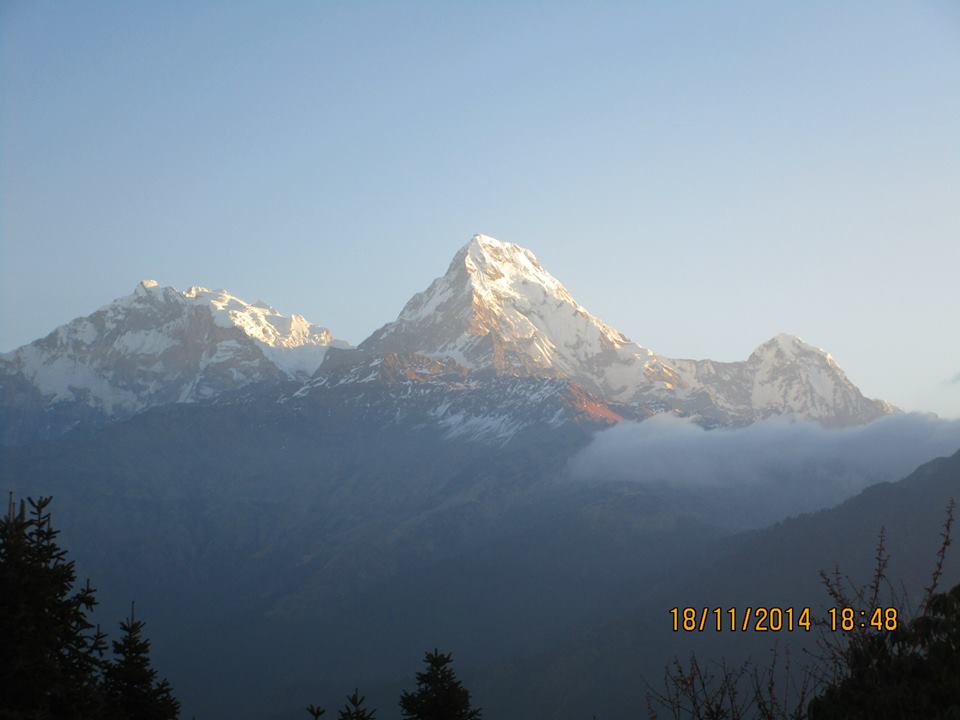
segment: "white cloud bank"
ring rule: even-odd
[[[891,416],[865,426],[829,431],[817,424],[772,420],[742,428],[707,431],[690,422],[664,414],[640,423],[623,423],[597,435],[593,442],[570,461],[572,477],[595,482],[632,481],[701,500],[700,511],[710,508],[740,515],[724,524],[755,527],[788,516],[832,506],[876,482],[898,480],[934,457],[950,455],[960,450],[960,421],[946,421],[922,415]]]

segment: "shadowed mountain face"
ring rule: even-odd
[[[372,683],[421,656],[424,628],[433,622],[414,585],[391,598],[390,584],[424,572],[435,582],[431,567],[493,542],[502,542],[571,512],[564,498],[540,502],[570,453],[588,443],[591,423],[570,421],[549,431],[515,428],[508,443],[495,446],[453,434],[432,419],[429,393],[420,411],[416,394],[422,386],[413,381],[400,384],[368,383],[359,402],[334,402],[336,386],[323,396],[237,405],[171,405],[89,433],[75,433],[54,442],[4,450],[0,456],[1,485],[22,494],[53,494],[65,545],[97,586],[104,604],[98,619],[107,624],[134,597],[151,628],[156,659],[194,713],[207,717],[264,717],[271,707],[301,709],[299,698],[320,691],[333,698],[347,685],[368,677]],[[541,411],[568,391],[564,381],[491,377],[505,396],[547,395],[531,412]],[[556,625],[589,610],[582,606],[556,609],[557,618],[530,630],[536,637],[554,634]],[[522,589],[522,558],[503,579]],[[460,627],[473,610],[451,608],[450,624]],[[296,677],[296,691],[282,702],[272,695],[286,687]],[[397,426],[393,410],[402,399],[406,422]],[[520,632],[513,643],[521,645],[531,635]],[[492,660],[498,649],[491,644],[484,656]],[[602,549],[583,543],[588,555]]]
[[[449,374],[480,381],[491,375],[565,380],[608,417],[641,418],[664,411],[692,417],[707,426],[742,425],[773,416],[812,419],[830,427],[861,424],[896,411],[887,403],[865,398],[826,352],[783,334],[762,345],[744,362],[670,360],[634,342],[590,313],[524,248],[478,234],[456,254],[446,273],[409,301],[397,319],[378,330],[354,352],[328,353],[329,349],[349,350],[350,346],[297,314],[286,316],[262,302],[249,304],[226,292],[195,287],[182,292],[144,280],[133,294],[59,328],[42,339],[0,357],[0,442],[9,446],[54,437],[70,430],[124,419],[150,408],[176,403],[229,402],[239,396],[272,394],[278,400],[306,381],[308,389],[327,382],[362,384],[370,377],[362,371],[380,358],[405,365],[410,378],[432,362],[443,364]]]
[[[703,582],[747,572],[749,556],[780,541],[769,539],[730,562],[717,553],[740,545],[722,545],[742,516],[727,491],[637,482],[622,476],[581,481],[568,462],[593,446],[595,432],[611,422],[567,381],[547,378],[463,375],[442,362],[385,357],[357,384],[330,378],[277,402],[271,393],[234,403],[168,405],[98,430],[75,432],[56,441],[0,451],[0,482],[20,494],[55,494],[55,517],[82,575],[94,578],[104,604],[97,619],[108,625],[135,599],[151,627],[158,665],[198,717],[282,717],[361,682],[385,708],[427,646],[449,647],[459,654],[466,678],[475,680],[479,699],[503,717],[527,717],[508,702],[514,663],[531,678],[530,703],[549,703],[568,664],[568,642],[621,616],[650,622],[672,588],[691,582],[691,597]],[[767,467],[751,497],[796,478],[804,469]],[[869,558],[878,516],[871,506],[843,521],[870,530],[865,557]],[[800,531],[783,552],[803,554],[818,546]],[[659,664],[670,637],[641,656],[649,669]],[[821,482],[847,476],[848,467],[814,467]],[[605,638],[585,656],[622,651],[615,638]],[[584,708],[600,676],[584,668]],[[940,496],[920,494],[916,504],[932,501],[931,515],[941,512]],[[909,503],[900,502],[905,525],[915,522]],[[452,404],[438,415],[439,395]],[[515,398],[511,408],[489,398]],[[348,378],[357,368],[349,363],[341,369]],[[505,427],[497,412],[517,423]],[[541,657],[532,668],[522,658]]]

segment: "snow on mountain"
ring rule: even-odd
[[[358,347],[372,355],[418,353],[434,358],[448,358],[470,370],[488,369],[500,374],[568,378],[608,403],[633,407],[638,413],[671,412],[696,417],[709,424],[742,424],[778,414],[816,420],[828,425],[858,424],[895,411],[887,402],[865,399],[828,354],[786,334],[762,344],[747,361],[731,363],[668,359],[633,341],[591,314],[572,297],[562,284],[542,267],[529,249],[477,234],[455,256],[446,273],[408,302],[396,320],[382,327]]]
[[[796,336],[780,334],[759,346],[745,362],[722,362],[675,359],[670,361],[683,380],[682,393],[688,411],[721,423],[733,421],[750,422],[780,415],[816,420],[826,425],[841,426],[863,423],[899,411],[887,402],[865,398],[858,388],[851,382],[829,353],[806,343]]]
[[[114,301],[86,317],[77,318],[39,340],[0,356],[0,377],[5,405],[29,397],[33,409],[69,404],[81,404],[108,418],[122,417],[158,404],[210,399],[253,383],[307,378],[320,364],[329,347],[350,347],[333,338],[329,330],[313,324],[298,314],[286,316],[261,301],[250,304],[225,291],[194,287],[182,292],[145,279],[127,296]]]
[[[355,349],[299,315],[286,316],[263,302],[248,303],[225,291],[194,287],[183,292],[145,280],[129,295],[55,330],[46,337],[0,357],[0,442],[8,444],[55,436],[78,424],[103,424],[154,406],[225,398],[244,388],[276,385],[290,380],[305,383],[295,398],[322,397],[349,404],[359,398],[386,403],[379,409],[399,421],[407,415],[403,402],[415,402],[417,418],[431,417],[455,437],[457,433],[505,438],[534,423],[569,422],[603,424],[665,412],[691,417],[707,425],[742,425],[779,414],[839,426],[866,422],[897,410],[885,402],[865,398],[826,352],[785,334],[772,338],[741,363],[670,359],[632,341],[582,307],[526,248],[477,234],[455,256],[445,274],[408,302],[395,321],[380,328]]]
[[[455,256],[446,273],[406,304],[396,321],[382,327],[360,345],[361,349],[375,354],[415,352],[436,357],[449,357],[469,369],[495,368],[499,373],[573,378],[584,387],[616,402],[631,402],[657,388],[669,388],[678,380],[673,370],[649,349],[635,343],[585,310],[554,277],[544,270],[530,250],[483,235],[476,235]]]
[[[314,405],[331,412],[344,412],[381,425],[403,425],[413,430],[431,427],[447,438],[463,438],[502,446],[527,430],[558,429],[562,426],[594,429],[618,422],[622,417],[570,380],[544,377],[521,377],[472,371],[450,359],[434,359],[421,354],[375,356],[360,350],[333,353],[320,371],[301,388],[280,401],[291,406]]]
[[[334,338],[329,329],[311,323],[300,314],[287,316],[260,300],[249,304],[224,290],[211,290],[195,286],[182,293],[184,297],[201,306],[206,305],[210,307],[215,323],[223,328],[238,327],[250,338],[259,341],[261,351],[282,371],[290,377],[308,377],[319,367],[329,347],[350,348],[350,344]]]

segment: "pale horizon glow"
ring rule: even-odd
[[[960,419],[960,290],[960,93],[960,6],[945,0],[910,3],[695,4],[608,4],[284,3],[43,4],[13,1],[0,6],[0,332],[0,351],[12,350],[131,291],[143,277],[183,290],[193,285],[219,288],[308,318],[355,345],[396,315],[407,300],[444,272],[453,254],[476,232],[528,247],[591,313],[663,356],[738,360],[781,331],[828,350],[862,392],[905,408]]]

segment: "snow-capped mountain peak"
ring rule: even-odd
[[[329,329],[312,323],[299,314],[285,315],[261,300],[251,304],[224,289],[213,290],[195,285],[184,291],[180,291],[152,280],[142,280],[131,295],[120,298],[100,309],[106,313],[110,328],[128,321],[130,311],[141,311],[151,308],[153,312],[162,307],[188,307],[205,308],[211,315],[216,326],[225,329],[238,328],[247,336],[261,345],[261,349],[280,370],[291,377],[308,376],[316,370],[329,346],[344,348],[351,347],[348,343],[335,339]]]
[[[491,368],[502,374],[524,374],[571,378],[591,390],[622,401],[630,400],[639,387],[672,382],[671,371],[649,350],[629,341],[624,335],[591,314],[573,298],[563,285],[540,265],[535,255],[524,247],[476,234],[454,257],[445,274],[408,302],[396,320],[377,331],[359,347],[377,354],[414,352],[436,357],[448,357],[470,369]]]
[[[828,425],[847,425],[865,422],[898,411],[887,402],[865,398],[827,351],[807,343],[797,336],[781,333],[760,345],[746,361],[726,362],[675,359],[670,361],[682,377],[688,406],[719,422],[751,422],[773,416],[784,416],[816,420]]]
[[[780,333],[758,347],[751,356],[766,357],[780,356],[780,357],[793,359],[803,355],[818,354],[828,361],[833,362],[832,356],[825,350],[807,343],[797,336],[785,333]]]
[[[450,268],[458,270],[460,265],[468,273],[478,300],[496,303],[506,297],[520,295],[529,288],[537,288],[566,303],[580,307],[562,284],[541,266],[536,257],[531,251],[513,243],[503,242],[482,234],[477,234],[455,256]]]
[[[129,294],[110,303],[90,315],[72,320],[39,340],[0,356],[0,391],[47,414],[114,419],[160,404],[211,399],[251,384],[305,378],[316,370],[329,347],[351,347],[335,339],[326,328],[312,324],[300,315],[283,315],[264,303],[250,304],[224,290],[215,291],[197,286],[183,292],[145,279]],[[55,427],[60,420],[48,420]]]

